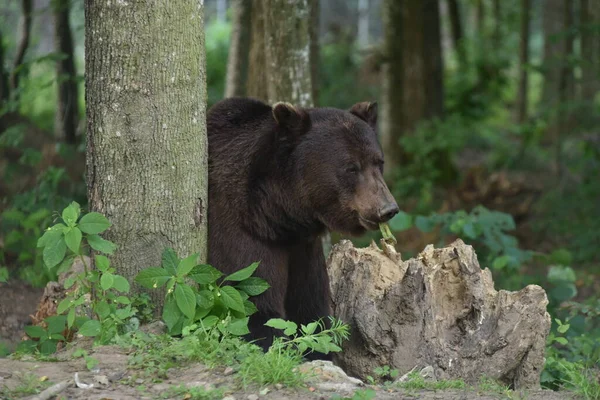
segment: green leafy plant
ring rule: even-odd
[[[50,355],[56,351],[58,342],[66,340],[62,333],[65,331],[66,325],[66,320],[65,316],[51,316],[44,320],[47,326],[46,328],[39,326],[26,326],[25,329],[26,334],[31,338],[37,340],[29,340],[25,341],[20,344],[20,349],[33,348],[37,348],[42,355]]]
[[[258,311],[254,305],[248,298],[262,293],[270,287],[264,280],[251,276],[258,267],[258,262],[225,277],[222,273],[210,265],[197,263],[198,254],[193,254],[181,260],[173,249],[167,248],[162,255],[162,267],[145,268],[135,277],[135,281],[144,287],[152,289],[157,289],[166,286],[166,296],[162,315],[170,334],[177,335],[181,333],[184,327],[192,325],[197,322],[202,329],[209,330],[215,328],[224,333],[240,336],[248,333],[248,316]],[[226,282],[235,283],[235,286],[225,285]],[[195,282],[198,286],[192,286],[190,282]]]
[[[76,327],[80,335],[95,337],[98,342],[106,343],[113,339],[125,325],[135,314],[130,300],[126,295],[131,288],[127,279],[115,273],[107,257],[103,255],[95,255],[95,269],[91,269],[83,255],[91,249],[107,254],[112,254],[117,246],[98,235],[110,227],[110,223],[101,213],[93,212],[82,215],[80,208],[76,202],[72,202],[61,214],[62,221],[47,229],[38,242],[38,247],[43,249],[43,261],[48,269],[56,269],[57,273],[66,272],[77,259],[83,264],[83,271],[77,272],[65,280],[65,288],[69,290],[68,295],[57,305],[57,314],[66,314],[66,322],[69,329]],[[84,312],[87,306],[89,312]]]

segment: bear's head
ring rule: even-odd
[[[398,213],[399,209],[383,178],[384,155],[377,139],[376,129],[377,119],[377,103],[362,102],[356,104],[348,110],[329,108],[299,108],[286,103],[278,103],[273,106],[273,115],[278,127],[278,140],[280,144],[285,143],[291,150],[289,155],[296,178],[294,183],[297,200],[302,209],[310,210],[311,216],[330,230],[356,235],[362,234],[367,230],[378,230],[379,223],[386,222]]]

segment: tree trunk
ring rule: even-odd
[[[521,11],[520,34],[520,45],[519,58],[520,68],[517,104],[517,123],[521,124],[525,123],[527,119],[528,93],[528,78],[529,50],[530,10],[531,12],[531,5],[530,0],[521,0]]]
[[[358,0],[358,32],[357,30],[358,46],[360,48],[366,48],[369,44],[369,13],[370,9],[369,4],[369,0]]]
[[[118,250],[111,259],[118,272],[131,280],[143,268],[159,265],[164,247],[173,247],[182,257],[199,251],[201,263],[206,259],[207,197],[206,77],[204,43],[203,2],[192,0],[154,0],[151,5],[145,2],[121,2],[91,1],[85,3],[86,57],[86,106],[88,115],[87,168],[88,196],[91,210],[105,214],[113,224],[105,237],[118,245]],[[151,295],[156,304],[162,305],[163,294],[152,290]]]
[[[23,64],[26,52],[29,46],[32,21],[32,0],[21,0],[22,18],[20,40],[16,52],[13,68],[10,79],[10,89],[14,96],[18,96],[17,89],[19,85],[19,80],[21,72],[16,69]]]
[[[268,101],[267,84],[266,65],[265,26],[265,18],[264,11],[265,5],[264,1],[252,0],[251,21],[251,36],[247,84],[247,95],[263,101]]]
[[[311,73],[312,95],[314,107],[319,105],[319,74],[320,52],[319,36],[320,16],[320,0],[309,0],[310,12],[310,19],[311,23],[309,28],[310,30],[310,65]]]
[[[10,94],[10,89],[9,85],[8,74],[5,68],[5,55],[4,40],[3,35],[0,29],[0,105],[2,105],[9,100]]]
[[[386,159],[386,175],[391,175],[399,163],[407,161],[408,155],[402,153],[398,142],[401,136],[412,132],[417,126],[422,121],[443,115],[444,94],[443,89],[443,64],[441,50],[441,41],[439,13],[439,4],[437,0],[389,0],[384,2],[384,29],[385,35],[383,77],[382,145]]]
[[[546,0],[543,9],[544,50],[543,60],[544,74],[544,80],[541,106],[544,111],[548,111],[556,108],[559,96],[559,89],[561,65],[565,56],[565,38],[558,37],[565,29],[563,14],[564,10],[564,0]]]
[[[501,36],[502,28],[502,16],[500,0],[493,0],[494,18],[494,30],[493,37],[494,47],[498,52],[502,44],[502,34]]]
[[[232,3],[232,12],[233,10],[231,41],[230,43],[227,70],[225,97],[244,96],[246,91],[246,84],[248,76],[248,70],[250,42],[250,32],[251,16],[252,0],[234,0]]]
[[[591,106],[594,98],[600,89],[600,34],[598,31],[598,24],[600,24],[600,2],[596,0],[581,0],[581,41],[582,69],[582,75],[581,92],[582,100]],[[585,107],[587,116],[591,114],[590,107]]]
[[[76,69],[74,59],[74,47],[71,29],[69,20],[70,4],[70,0],[56,0],[54,4],[55,32],[55,45],[58,52],[62,53],[65,58],[57,61],[56,71],[58,86],[58,97],[54,129],[56,138],[64,139],[67,143],[75,144],[76,140],[76,132],[78,124],[79,111],[78,108],[78,87],[76,77]]]
[[[385,169],[386,177],[391,177],[400,163],[402,153],[399,140],[404,131],[403,126],[404,119],[402,112],[404,106],[403,85],[403,64],[404,38],[402,26],[403,12],[403,1],[393,0],[384,0],[382,13],[384,29],[384,40],[382,74],[382,112],[380,134],[382,147],[384,151],[386,167]]]
[[[477,35],[481,38],[485,35],[485,4],[484,0],[476,0],[476,31]]]
[[[304,107],[313,107],[310,56],[310,9],[308,0],[264,0],[265,22],[265,49],[267,65],[268,99],[271,104],[280,101],[284,101]]]
[[[453,45],[456,52],[458,61],[460,65],[466,65],[466,53],[463,42],[463,38],[464,36],[460,9],[459,5],[458,0],[448,0],[448,7],[452,38]]]

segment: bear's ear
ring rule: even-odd
[[[349,112],[368,123],[374,130],[376,128],[377,120],[377,109],[378,107],[377,102],[361,102],[357,103],[350,108]]]
[[[278,102],[273,105],[272,110],[273,116],[278,126],[292,134],[299,135],[306,133],[310,129],[311,123],[310,118],[307,112],[301,109],[296,108],[292,104],[284,102]]]

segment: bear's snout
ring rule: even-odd
[[[399,208],[395,201],[394,202],[388,203],[383,206],[378,210],[377,214],[379,223],[383,223],[388,221],[392,218],[399,212]]]

